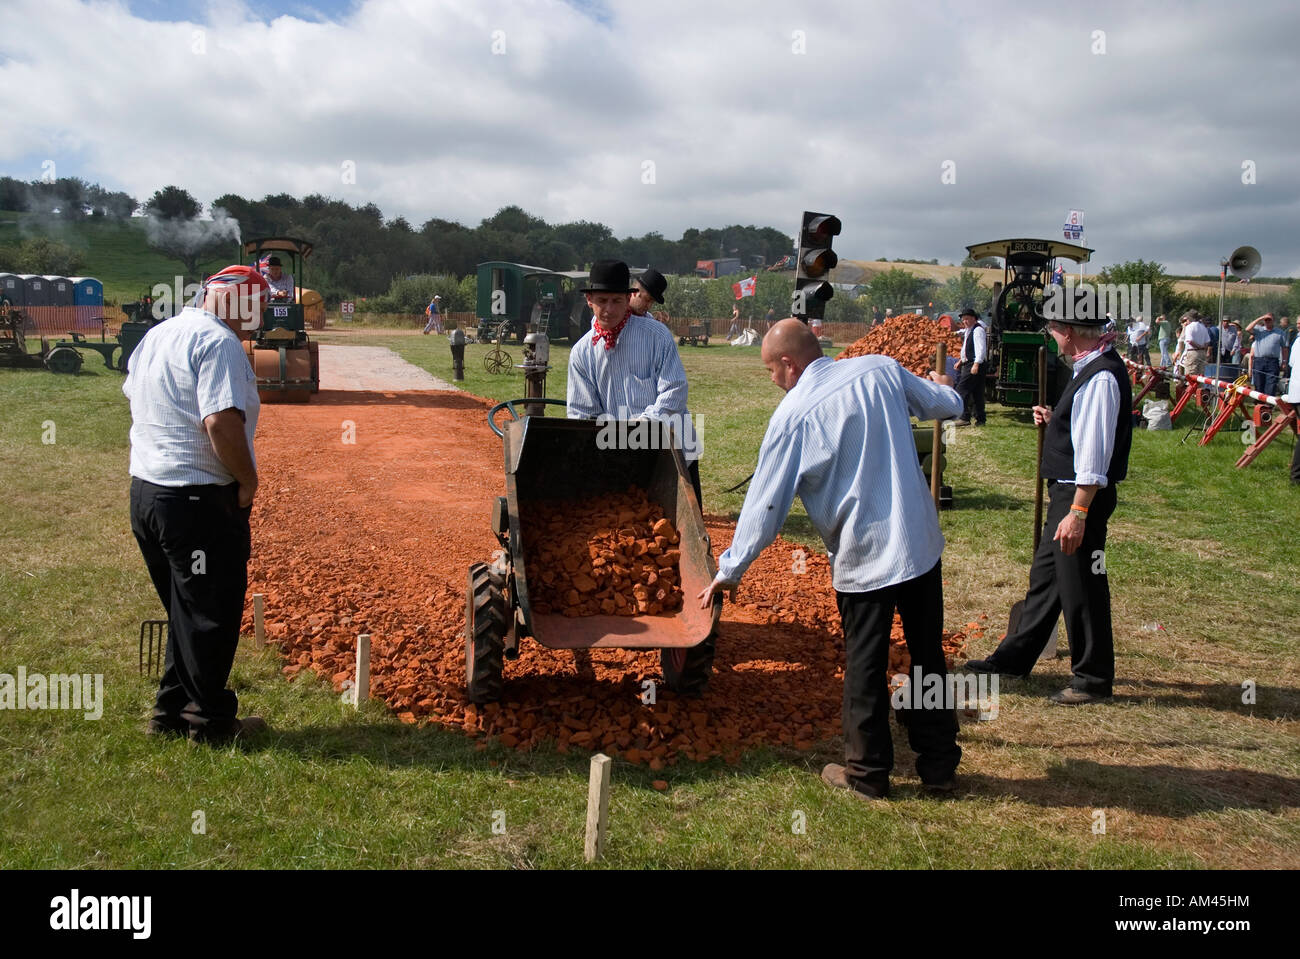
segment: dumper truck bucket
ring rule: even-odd
[[[510,552],[514,562],[514,591],[524,633],[549,648],[682,648],[696,646],[710,636],[720,614],[720,602],[701,610],[695,597],[710,584],[716,572],[711,546],[680,449],[634,449],[600,448],[611,444],[598,442],[603,427],[606,437],[617,436],[616,425],[599,424],[595,421],[529,416],[505,423],[504,440]],[[530,525],[530,504],[567,499],[588,502],[605,494],[625,492],[631,486],[644,491],[678,530],[683,608],[672,614],[634,616],[600,615],[570,618],[560,614],[534,614],[530,607],[526,567],[531,552],[539,548]]]

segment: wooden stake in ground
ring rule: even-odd
[[[933,431],[931,462],[931,490],[936,510],[940,510],[941,487],[940,483],[941,473],[940,467],[941,451],[942,421],[936,418]],[[941,342],[937,345],[935,371],[941,375],[946,375],[946,345]]]
[[[594,862],[602,856],[607,825],[608,803],[611,778],[612,761],[609,756],[601,753],[593,755],[590,766],[588,803],[584,855],[585,862]]]
[[[257,593],[253,595],[255,638],[257,645],[261,646],[265,645],[264,602],[264,594]]]
[[[355,698],[354,705],[358,709],[361,702],[368,699],[370,695],[370,634],[359,634],[357,639],[356,662],[356,675],[354,689]]]

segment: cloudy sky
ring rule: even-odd
[[[1300,275],[1300,5],[1290,0],[1196,3],[853,2],[645,0],[269,0],[265,2],[0,0],[0,173],[33,180],[49,168],[145,198],[162,185],[181,184],[206,204],[220,194],[321,193],[420,223],[435,216],[472,224],[511,203],[553,222],[599,219],[621,236],[743,223],[795,231],[802,209],[837,213],[845,226],[836,248],[844,258],[913,257],[957,262],[969,243],[1008,236],[1058,236],[1068,209],[1083,209],[1095,265],[1145,257],[1179,273],[1215,273],[1219,259],[1246,242],[1262,251],[1265,275]]]

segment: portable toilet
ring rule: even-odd
[[[103,283],[92,277],[70,277],[69,279],[73,286],[73,305],[76,316],[75,329],[100,329],[104,316],[103,307]]]
[[[57,332],[57,324],[53,324],[49,306],[49,283],[43,276],[24,274],[18,276],[24,287],[24,312],[28,318],[28,329],[41,333]]]
[[[15,307],[21,307],[25,305],[25,286],[20,276],[10,273],[0,273],[0,289]]]
[[[47,275],[43,277],[48,283],[51,322],[55,324],[60,332],[69,331],[75,328],[76,320],[73,303],[74,285],[68,277]]]

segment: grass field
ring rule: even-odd
[[[1049,705],[1043,697],[1066,683],[1066,662],[1045,663],[1030,680],[1005,683],[997,720],[962,729],[964,797],[935,801],[904,785],[889,804],[865,804],[823,788],[815,772],[840,754],[835,740],[810,753],[770,749],[746,753],[739,765],[683,763],[660,773],[616,763],[606,865],[614,867],[1268,868],[1300,866],[1300,657],[1294,645],[1300,616],[1293,528],[1300,494],[1285,482],[1290,439],[1279,440],[1244,472],[1231,468],[1242,447],[1228,434],[1201,450],[1177,433],[1138,433],[1106,557],[1114,596],[1118,680],[1113,704],[1073,711]],[[257,748],[216,751],[145,739],[140,730],[155,685],[135,674],[137,624],[160,613],[127,523],[127,412],[119,375],[88,365],[79,377],[0,369],[0,473],[10,504],[0,514],[0,671],[103,673],[106,703],[99,721],[60,711],[0,711],[0,867],[580,867],[587,778],[584,756],[474,749],[473,741],[451,732],[404,726],[374,703],[355,714],[324,683],[283,681],[274,650],[240,649],[231,683],[251,710],[271,718],[277,733]],[[988,613],[990,629],[971,654],[988,653],[1025,584],[1031,540],[1033,432],[1020,412],[991,407],[988,427],[958,432],[947,473],[958,508],[943,514],[946,622],[954,627]],[[751,348],[683,349],[693,411],[704,417],[703,486],[709,512],[738,511],[742,494],[723,492],[749,474],[765,422],[780,398]],[[444,379],[451,375],[445,338],[355,332],[325,335],[324,341],[387,345]],[[483,346],[468,349],[467,389],[498,399],[519,395],[523,382],[482,372]],[[565,349],[554,348],[548,396],[563,396]],[[796,512],[786,534],[808,540],[808,520]],[[910,751],[898,738],[899,773],[910,774]],[[1241,702],[1248,680],[1257,688],[1254,704]],[[659,775],[671,784],[665,793],[649,787]],[[1094,833],[1098,810],[1105,813],[1106,833]]]

